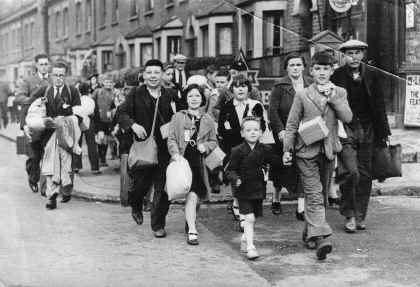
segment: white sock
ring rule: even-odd
[[[300,213],[304,212],[305,200],[304,198],[298,198],[297,205],[297,211]]]

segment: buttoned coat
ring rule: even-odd
[[[329,98],[319,93],[314,83],[298,93],[297,92],[295,97],[287,120],[283,151],[288,152],[293,151],[297,157],[308,159],[313,158],[323,151],[326,157],[331,160],[335,159],[335,154],[341,151],[342,147],[338,135],[338,120],[347,123],[351,121],[353,115],[347,100],[347,94],[346,90],[340,87],[335,87],[335,90]],[[329,131],[328,135],[325,139],[306,146],[298,133],[298,129],[300,124],[311,120],[319,116],[323,117]]]
[[[167,142],[169,154],[172,156],[176,154],[184,155],[188,143],[185,140],[185,130],[191,130],[193,127],[193,123],[189,116],[187,110],[182,110],[184,111],[177,112],[172,118],[170,125],[170,131]],[[207,196],[211,191],[208,175],[208,171],[205,165],[204,158],[217,147],[216,128],[216,124],[209,114],[203,112],[200,116],[200,121],[199,130],[197,136],[197,144],[203,144],[206,149],[206,153],[201,156],[201,174],[207,190]]]
[[[257,142],[252,150],[248,143],[245,142],[233,148],[231,155],[231,160],[227,168],[227,178],[231,181],[232,186],[236,186],[237,179],[241,179],[241,186],[234,188],[234,194],[236,198],[243,199],[263,199],[266,195],[266,183],[263,169],[265,169],[268,164],[281,164],[281,157],[279,154],[275,154],[270,146]]]
[[[278,137],[279,132],[285,129],[288,117],[296,92],[293,87],[292,82],[289,76],[285,76],[280,79],[275,85],[271,93],[268,111],[270,126],[273,132],[274,139],[278,145],[282,145],[280,140]],[[303,78],[304,88],[308,87],[312,82],[311,78],[304,76]]]

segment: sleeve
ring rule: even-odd
[[[335,92],[328,100],[330,105],[334,110],[338,119],[345,123],[349,123],[352,119],[353,115],[347,99],[347,93],[345,89],[337,87]]]
[[[294,148],[295,141],[296,137],[296,134],[298,130],[299,124],[302,118],[303,112],[303,105],[301,95],[300,93],[297,93],[294,98],[294,99],[288,118],[286,125],[285,131],[285,136],[283,150],[285,152],[289,152],[293,150]]]
[[[279,132],[285,129],[285,127],[278,113],[280,101],[281,93],[281,88],[279,87],[274,87],[274,88],[271,93],[268,111],[268,115],[271,129],[273,130],[273,134],[276,138],[277,137]]]
[[[177,114],[173,115],[170,123],[168,139],[167,140],[167,145],[169,154],[172,156],[175,154],[179,154],[180,153],[177,140],[176,133],[177,120],[178,120]]]
[[[204,143],[205,149],[206,147],[206,152],[209,153],[214,150],[217,146],[217,137],[216,132],[215,123],[212,119],[211,122],[212,126],[210,131],[208,140],[205,142]]]
[[[255,116],[260,118],[261,124],[261,128],[264,132],[266,129],[266,122],[264,116],[264,109],[263,105],[259,102],[254,106],[252,113]]]
[[[20,129],[23,130],[23,129],[26,124],[26,118],[30,105],[38,98],[43,97],[48,87],[46,86],[39,89],[30,97],[25,96],[25,101],[21,102],[21,106],[20,121]]]
[[[236,181],[241,178],[240,177],[240,169],[241,155],[240,151],[238,147],[236,147],[232,150],[231,159],[231,160],[227,167],[226,174],[228,180],[234,185],[236,185]]]
[[[127,130],[129,130],[134,122],[133,117],[134,117],[133,113],[134,109],[134,98],[137,88],[136,90],[135,88],[130,90],[130,91],[127,95],[126,99],[120,106],[120,115],[118,121],[118,122],[122,129]]]
[[[275,152],[273,148],[271,146],[264,144],[264,158],[265,158],[264,162],[273,165],[277,165],[277,166],[282,164],[282,155],[279,154]]]
[[[224,124],[227,119],[227,117],[225,105],[222,105],[221,108],[219,115],[218,128],[217,127],[218,135],[222,138],[223,138],[226,132]]]

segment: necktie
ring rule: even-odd
[[[58,99],[60,95],[60,90],[57,86],[56,88],[55,99]]]
[[[178,80],[178,82],[181,88],[183,87],[182,71],[178,71],[179,75]]]

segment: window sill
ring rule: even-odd
[[[105,24],[101,25],[98,29],[100,30],[104,30],[106,27],[106,25]]]
[[[137,13],[135,14],[130,16],[128,20],[131,21],[137,21],[138,19],[138,14]]]
[[[143,16],[144,15],[145,16],[149,16],[153,15],[154,11],[152,10],[151,10],[144,12]]]
[[[111,26],[115,26],[119,24],[119,22],[117,21],[113,21],[111,24]]]
[[[167,9],[171,9],[170,8],[174,7],[174,3],[172,2],[173,3],[169,3],[165,5],[166,10]]]

